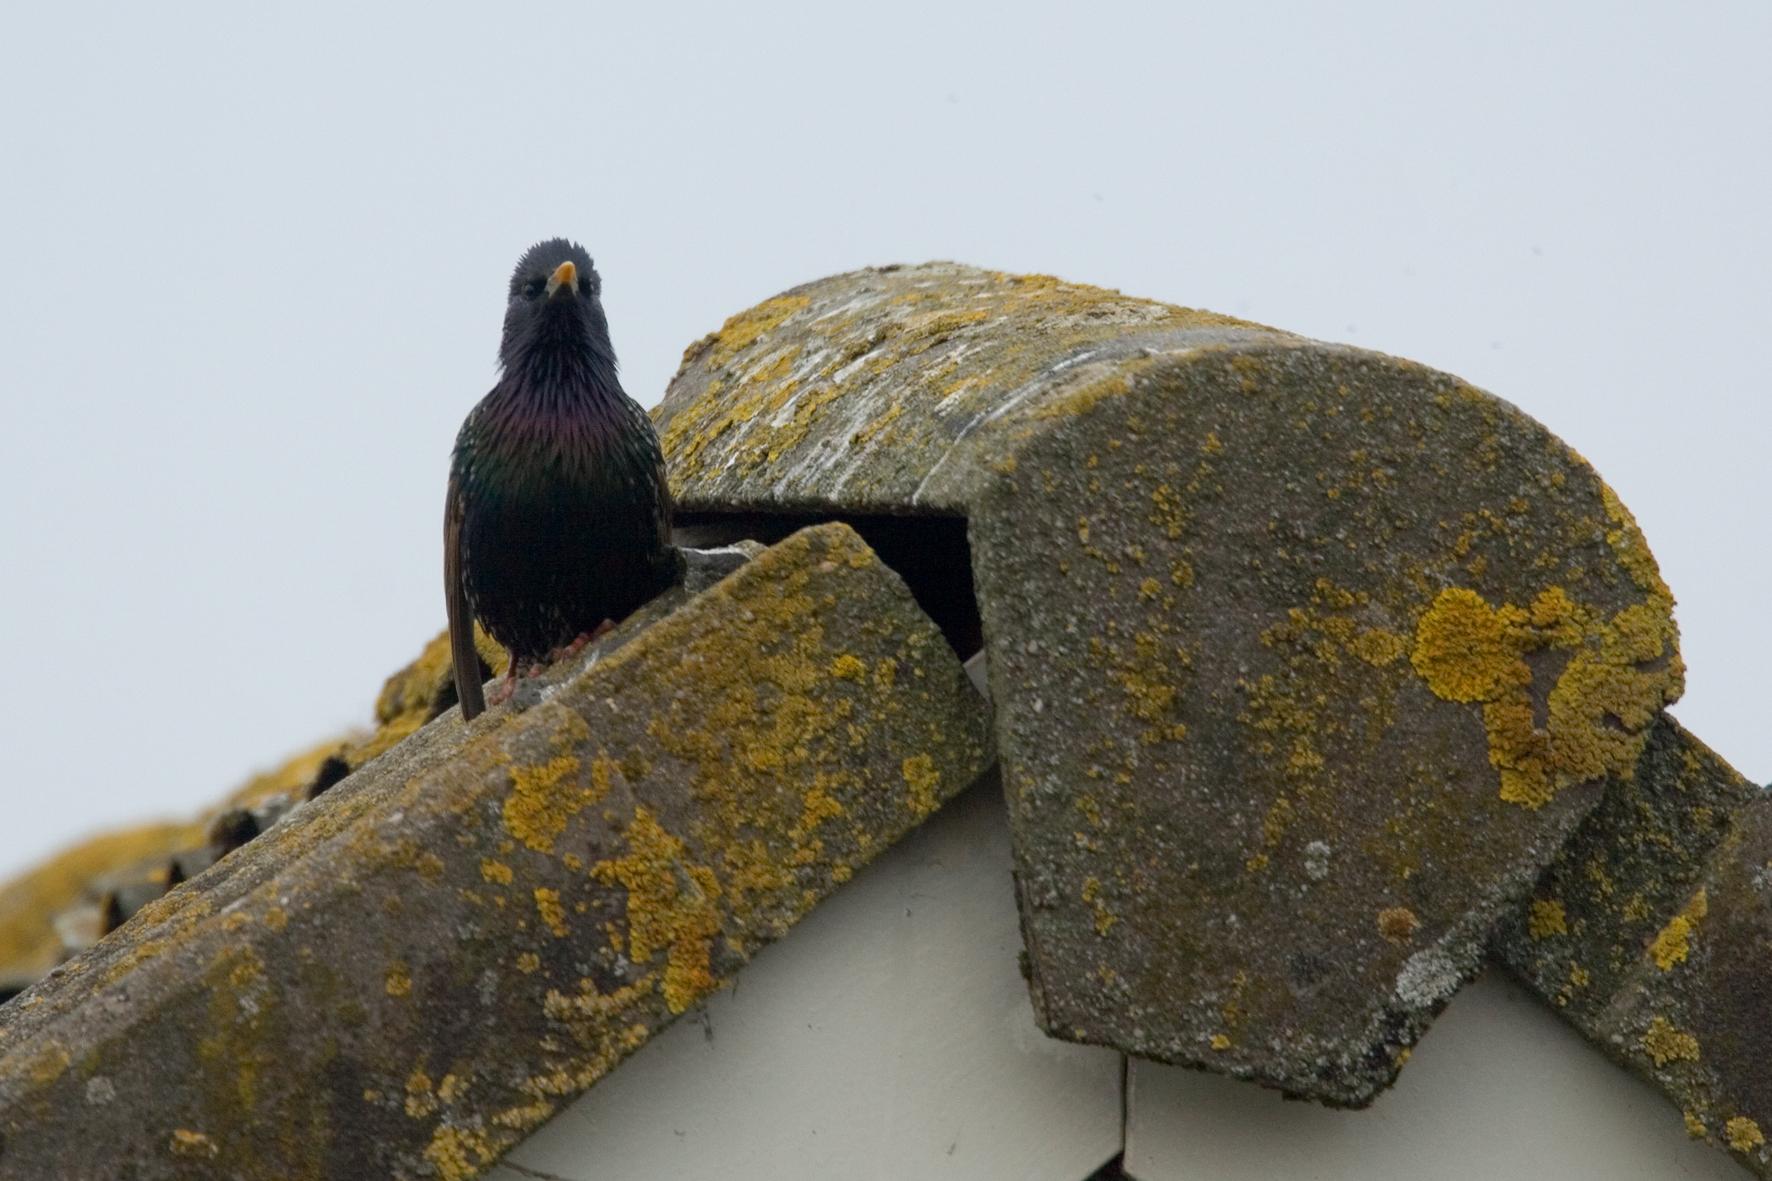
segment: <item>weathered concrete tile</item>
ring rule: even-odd
[[[1596,1021],[1632,974],[1642,967],[1644,950],[1689,900],[1714,848],[1728,834],[1737,808],[1765,795],[1671,718],[1664,715],[1655,725],[1632,775],[1608,782],[1603,802],[1588,816],[1525,901],[1497,933],[1494,956],[1577,1027],[1592,1035]]]
[[[1682,684],[1668,597],[1631,522],[1596,477],[1547,432],[1508,406],[1441,375],[1374,357],[1287,346],[1264,352],[1205,354],[1121,373],[1116,388],[1027,442],[969,519],[1037,1005],[1053,1033],[1245,1077],[1333,1104],[1364,1105],[1397,1074],[1405,1050],[1479,963],[1490,932],[1599,798],[1603,776],[1634,765],[1647,725]]]
[[[1510,405],[1422,366],[1055,280],[936,264],[831,277],[758,305],[691,349],[658,414],[681,502],[698,519],[776,513],[964,515],[989,667],[1037,1010],[1051,1033],[1247,1077],[1335,1104],[1368,1103],[1438,1008],[1478,968],[1487,935],[1599,798],[1601,780],[1634,764],[1648,723],[1682,686],[1670,598],[1629,515],[1581,458]]]
[[[1772,799],[1762,798],[1737,810],[1728,835],[1716,847],[1697,886],[1647,943],[1632,974],[1615,993],[1609,1006],[1592,1019],[1592,1034],[1629,1068],[1653,1081],[1683,1113],[1689,1133],[1726,1149],[1759,1177],[1772,1177],[1772,1068],[1772,892]]]
[[[341,736],[302,751],[271,770],[254,776],[190,823],[138,825],[108,832],[57,853],[0,888],[0,1001],[24,989],[63,960],[87,948],[173,885],[198,875],[228,853],[282,820],[293,808],[338,784],[349,774],[410,737],[456,704],[446,631],[439,633],[409,665],[389,677],[375,703],[376,726],[366,734]],[[685,583],[641,610],[632,622],[573,664],[555,669],[531,686],[535,693],[573,675],[598,651],[610,651],[653,619],[715,583],[762,548],[748,544],[719,550],[685,550]],[[503,653],[483,634],[479,636],[489,664],[500,672],[506,664]]]
[[[1730,1152],[1761,1176],[1772,1176],[1764,1139],[1772,1125],[1772,1026],[1766,968],[1772,937],[1772,795],[1748,781],[1674,721],[1665,717],[1658,722],[1632,777],[1611,781],[1605,796],[1495,942],[1494,955],[1610,1057],[1660,1088],[1685,1120],[1689,1133]]]
[[[447,714],[164,899],[0,1012],[0,1178],[193,1178],[472,1177],[696,1000],[990,764],[985,709],[951,651],[903,586],[845,527],[807,529],[596,658],[525,711],[498,709],[466,728]]]

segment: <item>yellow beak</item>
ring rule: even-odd
[[[563,287],[570,292],[576,290],[576,268],[574,262],[566,261],[561,263],[553,273],[546,286],[546,294],[550,298]]]

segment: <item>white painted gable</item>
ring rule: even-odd
[[[1017,965],[1020,942],[1012,892],[1007,827],[994,783],[966,794],[870,867],[738,975],[735,985],[661,1035],[510,1154],[491,1181],[927,1181],[1080,1181],[1124,1148],[1126,1173],[1140,1181],[1732,1181],[1745,1175],[1717,1149],[1686,1139],[1680,1115],[1659,1095],[1612,1064],[1498,972],[1465,989],[1430,1031],[1393,1089],[1366,1112],[1333,1111],[1219,1076],[1136,1061],[1130,1067],[1122,1128],[1122,1059],[1111,1051],[1053,1041],[1039,1034]]]

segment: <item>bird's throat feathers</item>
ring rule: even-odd
[[[552,403],[581,402],[592,404],[624,398],[612,349],[603,341],[576,336],[553,339],[537,334],[540,338],[518,342],[521,346],[501,354],[502,377],[499,386],[518,398]]]
[[[600,483],[615,476],[611,468],[623,466],[620,441],[638,411],[622,390],[611,359],[580,351],[537,350],[522,355],[520,364],[510,365],[482,404],[470,449],[478,456],[477,476],[508,491],[539,481],[564,478],[571,483]]]

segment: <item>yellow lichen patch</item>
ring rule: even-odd
[[[30,1060],[25,1072],[34,1087],[41,1090],[51,1085],[64,1074],[71,1063],[71,1057],[66,1047],[52,1043],[36,1050]]]
[[[840,679],[856,681],[861,679],[867,672],[866,663],[850,653],[843,653],[834,658],[830,666],[831,675]]]
[[[569,934],[566,918],[566,913],[557,890],[544,887],[536,887],[533,892],[534,901],[539,915],[545,926],[557,937],[564,937]]]
[[[519,973],[527,975],[536,972],[540,966],[540,958],[535,952],[524,952],[519,954],[516,961],[516,968]]]
[[[1118,917],[1109,909],[1102,894],[1102,884],[1098,878],[1090,876],[1083,883],[1081,890],[1081,899],[1092,908],[1094,917],[1094,929],[1099,936],[1105,936],[1118,921]]]
[[[1395,633],[1378,629],[1363,629],[1346,641],[1348,650],[1357,658],[1375,667],[1382,668],[1394,663],[1407,653],[1409,647],[1406,641]]]
[[[1659,969],[1666,972],[1689,957],[1692,935],[1698,923],[1708,912],[1707,892],[1701,888],[1693,896],[1686,906],[1662,928],[1650,945],[1650,954]]]
[[[1763,1146],[1766,1140],[1756,1121],[1746,1116],[1739,1115],[1727,1120],[1724,1129],[1725,1136],[1731,1148],[1745,1154]]]
[[[468,1181],[481,1175],[513,1140],[514,1136],[494,1142],[485,1131],[442,1124],[435,1131],[423,1154],[440,1181]]]
[[[1538,940],[1569,934],[1564,904],[1558,900],[1537,899],[1531,903],[1528,920],[1528,932],[1531,938]]]
[[[405,1093],[404,1110],[411,1119],[423,1118],[434,1113],[439,1105],[435,1093],[434,1083],[427,1071],[420,1067],[410,1072],[405,1082]]]
[[[412,711],[428,711],[436,698],[444,680],[453,674],[451,648],[447,631],[437,634],[410,664],[387,678],[375,704],[375,715],[378,722],[384,724]]]
[[[808,297],[783,295],[766,300],[750,309],[729,318],[712,338],[706,364],[711,368],[723,367],[767,333],[777,328],[795,313],[807,307],[811,301]]]
[[[514,766],[510,769],[511,789],[503,805],[503,818],[507,830],[531,849],[545,853],[552,852],[555,841],[572,817],[595,802],[592,791],[579,782],[580,761],[576,756],[562,754],[533,767]]]
[[[1474,591],[1463,588],[1442,589],[1418,622],[1411,664],[1433,693],[1447,701],[1481,704],[1491,764],[1498,770],[1500,798],[1533,810],[1543,806],[1565,787],[1611,775],[1630,775],[1649,723],[1662,706],[1677,697],[1683,682],[1669,600],[1655,599],[1623,608],[1607,620],[1583,609],[1561,587],[1544,589],[1526,608],[1507,605],[1495,609]],[[1546,722],[1539,724],[1533,698],[1533,672],[1525,657],[1538,651],[1568,651],[1567,661],[1545,695]]]
[[[229,943],[220,950],[202,976],[209,996],[207,1033],[197,1040],[197,1054],[205,1069],[212,1109],[247,1119],[259,1108],[259,1080],[276,1069],[274,1047],[281,1017],[277,990],[266,976],[263,959],[249,943]]]
[[[168,1142],[168,1150],[172,1155],[189,1159],[214,1160],[220,1155],[220,1148],[213,1138],[201,1131],[179,1128],[172,1132]]]
[[[481,862],[481,876],[486,882],[499,885],[509,885],[513,880],[513,873],[510,866],[501,861],[485,857]]]
[[[1189,662],[1185,652],[1165,642],[1158,631],[1166,625],[1159,623],[1153,629],[1140,631],[1132,636],[1130,648],[1123,644],[1109,645],[1098,638],[1090,646],[1104,668],[1107,679],[1120,688],[1123,712],[1144,724],[1138,735],[1143,745],[1182,741],[1187,735],[1187,725],[1179,719],[1182,702],[1181,678],[1185,676]]]
[[[1215,1052],[1223,1052],[1231,1048],[1233,1043],[1231,1038],[1223,1033],[1216,1033],[1211,1036],[1209,1043],[1211,1049]]]
[[[697,389],[697,395],[660,408],[661,438],[677,485],[752,474],[766,462],[797,475],[794,452],[812,439],[820,448],[836,445],[850,468],[857,453],[878,445],[925,448],[947,431],[930,420],[933,407],[953,422],[989,413],[1005,391],[1023,388],[1060,363],[1086,358],[1091,346],[1135,328],[1154,330],[1240,323],[1228,317],[1158,304],[1053,279],[991,274],[943,291],[905,271],[857,289],[780,297],[791,302],[809,298],[810,306],[767,301],[690,350],[676,385]],[[1028,419],[1074,415],[1107,393],[1084,374],[1079,382],[1050,398],[1028,400]],[[798,348],[804,355],[791,371],[763,376],[769,352]],[[1010,467],[1000,447],[985,462]],[[867,414],[829,413],[873,403]],[[1161,360],[1143,357],[1118,366],[1148,366]]]
[[[412,981],[408,965],[402,961],[396,961],[386,970],[384,988],[387,995],[394,998],[403,998],[410,994],[412,987]]]
[[[770,896],[789,887],[795,879],[792,869],[760,838],[730,844],[722,853],[722,866],[727,894],[735,910],[749,905],[756,899]],[[786,859],[791,862],[810,860],[815,846],[806,844],[799,847]]]
[[[1412,664],[1436,695],[1452,702],[1492,701],[1505,689],[1530,682],[1530,670],[1523,662],[1504,619],[1475,592],[1461,587],[1443,590],[1419,622]]]
[[[1419,920],[1412,910],[1405,907],[1391,907],[1379,911],[1375,922],[1381,935],[1388,941],[1394,943],[1404,943],[1411,939],[1420,925]]]
[[[206,813],[201,822],[206,824],[225,809],[235,807],[252,808],[275,796],[299,793],[314,781],[321,765],[329,758],[338,754],[359,739],[348,735],[333,738],[310,747],[290,757],[274,768],[254,775],[230,793],[222,804]]]
[[[95,878],[123,871],[199,844],[203,836],[198,825],[154,824],[99,836],[65,850],[8,883],[0,893],[0,969],[15,977],[32,977],[48,971],[61,956],[61,942],[53,927],[53,917],[79,900]]]
[[[1287,796],[1282,795],[1275,800],[1264,816],[1261,826],[1264,844],[1270,849],[1278,845],[1296,816],[1296,808]]]
[[[1159,483],[1150,494],[1151,508],[1148,518],[1149,523],[1158,527],[1171,540],[1180,540],[1191,520],[1191,516],[1183,506],[1180,496],[1166,483]]]
[[[1689,1109],[1685,1109],[1682,1113],[1685,1129],[1689,1137],[1693,1139],[1703,1139],[1707,1134],[1707,1128],[1702,1118],[1696,1113]]]
[[[808,868],[832,863],[840,841],[865,861],[873,836],[865,826],[843,824],[842,802],[862,789],[856,762],[876,734],[893,730],[897,713],[936,687],[924,683],[923,656],[945,655],[935,632],[911,632],[888,648],[870,647],[863,663],[874,675],[851,680],[832,674],[847,646],[834,650],[824,626],[833,600],[825,581],[838,570],[877,566],[877,560],[853,533],[821,530],[792,537],[752,568],[778,571],[766,579],[730,579],[707,594],[720,605],[724,626],[674,635],[668,659],[696,668],[701,692],[676,698],[646,726],[662,757],[689,767],[697,810],[693,829],[679,835],[703,850],[739,930],[751,930],[760,911],[771,926],[807,907],[818,895]],[[911,764],[911,777],[920,784],[936,779],[936,794],[960,785],[947,781],[952,745],[912,748],[929,759]],[[869,806],[899,813],[892,822],[910,823],[909,790]],[[608,676],[646,649],[634,645],[612,654],[603,667]],[[903,750],[892,761],[903,772]],[[857,724],[863,709],[870,724]]]
[[[1038,406],[1032,413],[1034,420],[1052,420],[1068,418],[1085,413],[1104,400],[1125,395],[1134,388],[1134,380],[1137,372],[1149,367],[1149,361],[1131,363],[1128,368],[1079,386]]]
[[[1610,487],[1602,483],[1601,490],[1603,507],[1613,527],[1606,535],[1607,542],[1638,587],[1646,592],[1652,601],[1672,601],[1671,593],[1659,574],[1658,567],[1633,516]]]
[[[1674,1026],[1663,1017],[1656,1016],[1639,1040],[1643,1049],[1658,1067],[1674,1061],[1697,1061],[1700,1056],[1699,1044],[1695,1036]]]
[[[940,772],[928,754],[919,754],[905,758],[901,764],[901,774],[909,792],[910,808],[916,816],[925,816],[933,812],[939,805]]]
[[[1413,675],[1400,658],[1408,648],[1403,636],[1369,623],[1373,608],[1369,595],[1318,578],[1307,603],[1291,609],[1259,634],[1260,643],[1284,662],[1275,670],[1236,683],[1244,705],[1236,717],[1248,729],[1251,754],[1263,769],[1278,774],[1259,828],[1260,846],[1245,853],[1245,868],[1252,871],[1293,864],[1299,835],[1342,824],[1344,805],[1339,779],[1345,751],[1378,742],[1394,722],[1399,688]]]
[[[685,861],[683,841],[666,831],[649,809],[638,807],[626,834],[629,852],[626,856],[599,862],[590,870],[593,877],[606,885],[619,883],[626,889],[629,957],[635,964],[648,964],[662,951],[667,957],[661,990],[672,1013],[681,1013],[718,984],[711,971],[712,942],[720,929],[720,918],[715,903],[722,893],[713,870]]]

